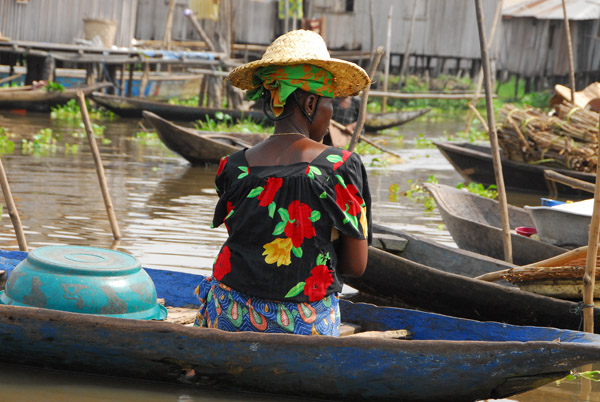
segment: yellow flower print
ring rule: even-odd
[[[272,264],[276,262],[278,267],[282,265],[289,265],[291,262],[291,258],[292,240],[288,238],[278,238],[273,241],[264,245],[263,247],[265,250],[262,255],[266,255],[265,262],[268,264]]]
[[[361,212],[360,223],[362,227],[364,236],[366,239],[368,235],[368,230],[367,213],[366,208],[365,206],[361,206]]]

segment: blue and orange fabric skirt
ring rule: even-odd
[[[198,286],[195,291],[200,303],[200,308],[196,316],[194,326],[215,328],[231,332],[249,331],[256,332],[339,336],[340,330],[340,322],[339,299],[337,294],[330,295],[316,302],[304,303],[282,302],[249,297],[227,286],[208,276]]]

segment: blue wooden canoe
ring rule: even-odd
[[[209,329],[201,329],[167,322],[131,320],[26,307],[0,305],[0,362],[46,368],[186,384],[220,389],[264,392],[315,399],[404,401],[473,400],[505,397],[532,389],[562,377],[575,367],[600,361],[600,336],[581,332],[538,327],[521,327],[492,322],[487,323],[404,309],[379,307],[342,301],[341,306],[343,321],[361,326],[363,330],[380,331],[406,329],[413,335],[413,340],[349,337],[313,337],[293,335],[249,333],[230,333]],[[167,305],[183,306],[196,304],[192,291],[202,276],[192,274],[146,269],[154,281],[159,295],[165,298]],[[23,254],[0,253],[6,269]],[[195,376],[186,376],[185,372],[194,369]]]

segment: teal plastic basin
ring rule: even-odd
[[[100,248],[80,246],[45,246],[31,251],[26,259],[17,265],[8,278],[5,290],[0,293],[0,304],[44,308],[71,312],[132,319],[152,319],[161,320],[166,318],[167,312],[164,306],[157,303],[156,290],[152,280],[135,257],[122,252]]]

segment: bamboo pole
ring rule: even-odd
[[[360,140],[372,146],[381,151],[389,154],[397,158],[402,159],[401,155],[394,152],[385,148],[366,138],[361,136]],[[340,123],[334,120],[331,120],[331,125],[348,135],[352,135],[353,134],[347,127]]]
[[[352,137],[348,146],[348,150],[352,152],[357,144],[361,134],[367,114],[366,110],[370,87],[370,82],[362,92],[359,113],[357,120],[357,123],[354,130]],[[383,47],[379,46],[376,50],[375,54],[373,54],[370,63],[370,68],[368,73],[371,80],[374,75],[384,51]]]
[[[482,62],[484,77],[484,83],[486,98],[486,103],[490,141],[497,188],[498,189],[499,205],[501,209],[501,215],[503,234],[504,255],[507,262],[512,262],[512,248],[509,219],[508,214],[508,208],[504,182],[496,128],[495,123],[493,105],[491,77],[488,52],[487,48],[483,13],[482,8],[482,0],[475,0],[478,27]]]
[[[0,85],[5,84],[3,83],[9,82],[13,80],[17,79],[26,74],[22,73],[16,73],[18,74],[11,75],[11,76],[0,79]]]
[[[570,186],[570,187],[592,193],[595,193],[595,185],[592,183],[578,179],[556,172],[552,170],[544,170],[544,175],[546,179]]]
[[[373,4],[373,0],[369,0],[369,11],[370,31],[370,47],[369,49],[371,54],[373,54],[375,50],[374,47],[374,21]]]
[[[121,235],[108,188],[100,154],[93,132],[91,123],[85,101],[85,97],[82,91],[78,89],[77,96],[83,122],[94,161],[101,190],[114,239],[117,240],[121,239]]]
[[[583,314],[584,322],[584,331],[594,333],[594,296],[595,274],[597,260],[598,246],[598,237],[600,230],[600,168],[596,167],[596,183],[594,195],[594,201],[592,217],[589,232],[588,252],[586,262],[586,267],[583,279],[583,296],[584,310]],[[600,147],[597,148],[597,154],[600,161]]]
[[[408,74],[408,65],[410,54],[410,47],[412,40],[414,29],[414,25],[416,18],[417,4],[417,0],[414,0],[410,26],[406,45],[401,68],[399,76],[400,80],[400,87],[402,87],[407,80]],[[406,72],[406,80],[404,76]]]
[[[386,55],[384,77],[384,92],[388,92],[389,69],[391,57],[390,52],[391,35],[392,29],[393,6],[391,5],[389,9],[387,25],[386,46]],[[386,107],[387,97],[384,96],[382,100],[381,107],[381,112],[385,112]]]
[[[24,234],[19,215],[12,195],[8,181],[1,159],[0,160],[0,183],[4,197],[7,208],[8,213],[14,228],[16,236],[20,251],[28,252],[28,246]]]
[[[369,96],[376,97],[388,97],[394,99],[434,99],[457,100],[472,99],[474,94],[470,93],[404,93],[390,92],[376,91],[371,91]],[[492,96],[493,98],[498,97],[494,93]]]
[[[494,40],[497,25],[501,17],[502,4],[502,0],[499,0],[496,8],[493,22],[492,26],[490,30],[490,39],[487,45],[488,51],[489,51]],[[479,70],[477,86],[472,101],[471,99],[471,104],[476,107],[480,94],[482,88],[483,80],[483,67],[481,66]],[[473,115],[470,110],[467,114],[466,125],[464,131],[465,135],[468,133],[473,119]]]
[[[191,9],[186,9],[184,13],[188,18],[194,28],[198,33],[202,39],[206,44],[208,48],[211,52],[215,52],[216,49],[213,43],[202,27]]]
[[[163,40],[163,45],[168,51],[171,47],[171,42],[172,30],[174,11],[176,3],[176,0],[170,0],[169,5],[167,18]]]
[[[566,40],[567,42],[568,55],[569,67],[569,72],[571,95],[571,102],[574,103],[575,95],[575,81],[574,72],[575,70],[573,57],[572,40],[570,30],[570,26],[567,14],[565,0],[562,0],[562,4],[564,19]]]

